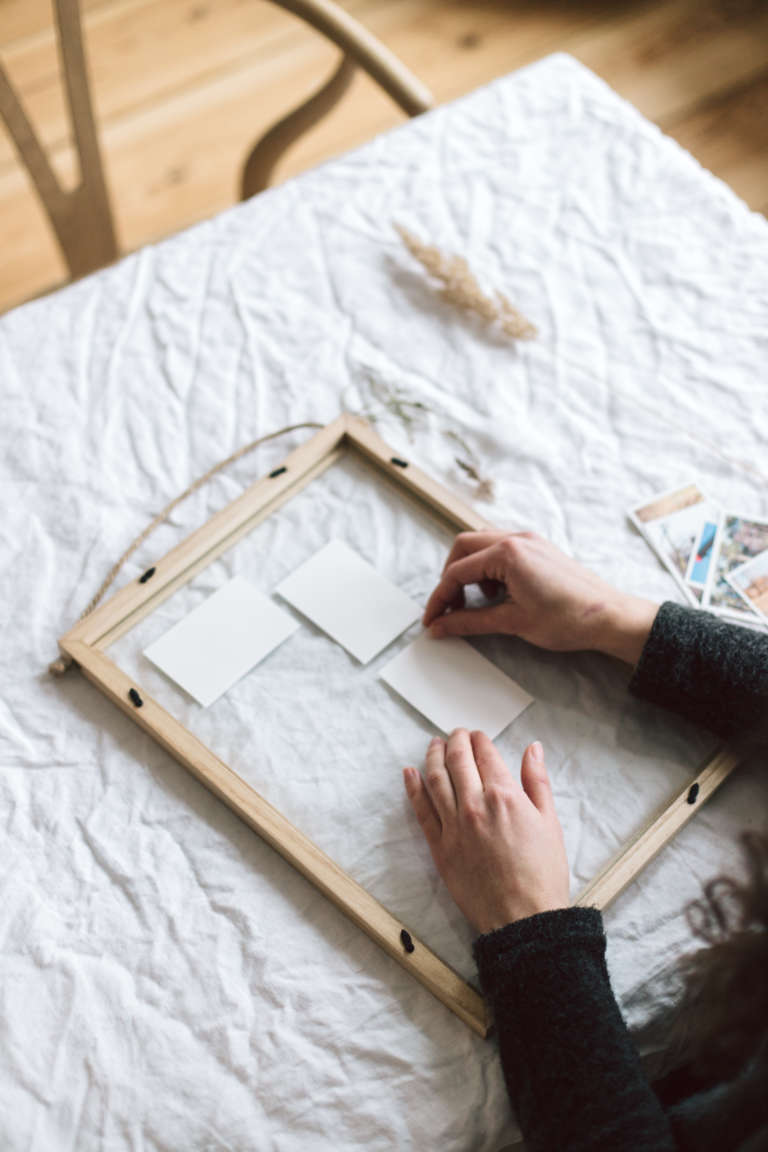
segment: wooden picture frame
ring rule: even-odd
[[[93,683],[373,939],[480,1036],[487,1036],[490,1024],[483,997],[250,786],[106,656],[103,650],[258,524],[349,451],[362,456],[458,530],[485,530],[494,526],[409,461],[395,454],[365,420],[344,413],[297,449],[141,575],[92,612],[60,639],[59,646]],[[739,762],[735,752],[723,748],[583,892],[576,903],[605,908],[693,815]]]

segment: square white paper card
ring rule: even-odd
[[[455,637],[436,639],[425,632],[387,664],[380,674],[383,680],[446,735],[458,727],[484,731],[492,740],[533,702],[533,698],[516,683],[463,639]]]
[[[421,616],[421,608],[342,541],[331,541],[283,581],[275,590],[362,663],[367,663]]]
[[[209,597],[144,651],[145,656],[204,707],[210,705],[299,627],[299,623],[266,595],[237,576]]]

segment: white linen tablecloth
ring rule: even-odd
[[[501,526],[533,526],[628,590],[677,599],[676,587],[624,518],[630,501],[696,475],[727,506],[767,516],[768,227],[719,182],[572,59],[558,55],[490,85],[313,172],[0,320],[2,629],[0,707],[0,1143],[5,1150],[295,1149],[497,1149],[516,1135],[493,1042],[481,1042],[76,673],[56,682],[45,672],[56,646],[117,556],[164,503],[215,462],[255,436],[299,419],[329,421],[344,407],[376,416],[381,434],[469,500],[474,492],[457,456],[495,480],[495,497],[478,506]],[[430,591],[450,535],[353,460],[335,467],[113,647],[114,656],[451,963],[472,978],[471,933],[440,885],[401,791],[400,765],[420,761],[431,729],[375,678],[383,658],[364,670],[308,625],[206,713],[191,704],[142,658],[140,647],[235,572],[267,590],[331,536],[342,536],[418,599]],[[479,645],[537,698],[498,743],[514,769],[527,739],[545,742],[577,891],[680,785],[716,741],[625,696],[628,671],[601,657],[539,654],[519,643],[487,640]],[[631,1024],[641,1025],[670,992],[665,974],[692,942],[683,910],[706,877],[737,865],[736,833],[760,820],[765,797],[755,767],[745,765],[606,915],[612,980]],[[503,289],[539,328],[538,339],[514,347],[441,302],[394,233],[393,221],[467,260],[487,284]],[[134,577],[298,443],[299,435],[261,449],[185,503],[120,577]],[[420,405],[398,417],[392,398]]]

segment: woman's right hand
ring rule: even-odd
[[[435,637],[504,633],[515,635],[538,647],[554,651],[598,650],[635,665],[648,637],[659,604],[622,593],[535,533],[470,532],[457,536],[439,582],[428,601],[423,620]],[[477,583],[489,599],[505,591],[501,602],[474,608],[465,607],[464,588]]]

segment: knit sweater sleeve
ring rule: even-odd
[[[666,1115],[648,1083],[611,990],[605,960],[605,940],[600,913],[595,909],[569,908],[528,918],[477,939],[474,947],[482,988],[493,1010],[505,1080],[529,1152],[583,1152],[598,1148],[603,1152],[666,1152],[676,1147]],[[764,737],[768,731],[768,636],[725,622],[709,614],[666,602],[659,610],[629,688],[635,695],[662,705],[729,738],[747,733]]]
[[[743,737],[764,741],[768,735],[768,635],[725,622],[709,613],[667,602],[660,607],[629,686],[633,694],[665,707],[711,729],[726,738]]]
[[[474,946],[483,992],[492,1006],[505,1081],[525,1139],[526,1152],[666,1152],[676,1148],[667,1119],[644,1074],[611,990],[605,960],[605,940],[600,913],[594,909],[572,908],[533,916],[479,938]]]

